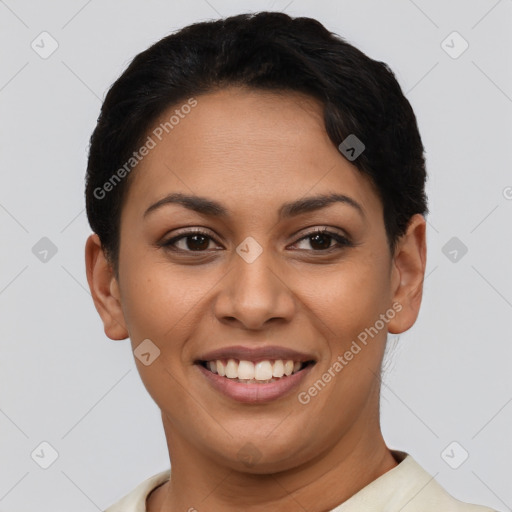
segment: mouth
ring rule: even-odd
[[[260,405],[290,396],[292,392],[302,385],[315,364],[315,360],[295,354],[294,359],[279,359],[275,358],[265,359],[257,358],[254,352],[250,354],[240,354],[240,360],[233,357],[227,357],[220,354],[213,358],[196,360],[194,365],[199,371],[211,389],[230,399],[240,403]],[[273,357],[267,353],[266,357]],[[298,357],[303,357],[302,361]]]
[[[283,346],[271,345],[250,346],[246,345],[236,345],[216,349],[200,355],[194,360],[194,365],[205,380],[209,388],[232,400],[248,404],[264,404],[288,396],[303,383],[317,362],[315,355]]]
[[[202,360],[196,361],[196,363],[212,373],[236,383],[251,384],[268,384],[282,380],[301,372],[314,365],[317,361],[311,360],[304,361],[289,359],[263,359],[258,361],[254,361],[242,359],[230,358],[226,359]]]

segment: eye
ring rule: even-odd
[[[210,242],[215,241],[211,235],[204,231],[199,229],[195,230],[189,231],[180,234],[160,244],[161,247],[178,252],[206,252],[209,248]],[[324,227],[311,232],[299,239],[295,244],[296,245],[301,242],[309,239],[314,252],[326,252],[335,249],[354,245],[349,239],[337,233],[330,231]],[[338,247],[331,245],[333,240],[338,243]],[[180,248],[177,243],[182,243]]]
[[[208,249],[209,243],[214,240],[207,232],[200,230],[194,230],[192,231],[188,231],[166,241],[161,244],[162,247],[172,250],[186,252],[204,252]],[[184,242],[181,247],[176,246],[178,242]]]
[[[330,250],[353,245],[349,239],[337,233],[330,231],[324,227],[320,229],[316,229],[298,240],[295,245],[302,241],[309,239],[311,247],[316,246],[312,251],[319,252],[324,251],[326,252]],[[333,240],[338,243],[338,247],[330,245]]]

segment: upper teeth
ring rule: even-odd
[[[279,378],[285,375],[288,376],[298,371],[301,367],[302,363],[298,361],[288,360],[277,360],[273,361],[267,360],[263,360],[255,363],[245,360],[238,360],[231,358],[227,360],[222,360],[208,361],[206,365],[209,370],[220,375],[229,378],[247,380],[268,380],[274,377]]]

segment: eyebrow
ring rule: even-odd
[[[285,203],[278,209],[278,216],[280,220],[289,218],[324,208],[334,203],[342,203],[350,206],[357,210],[362,217],[366,217],[363,207],[356,201],[347,195],[334,193],[307,197]],[[143,219],[152,212],[166,205],[173,204],[178,204],[203,215],[221,218],[225,218],[229,216],[229,210],[220,203],[212,199],[195,195],[189,195],[181,193],[171,193],[150,206],[143,215]]]

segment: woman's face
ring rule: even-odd
[[[371,183],[343,156],[328,138],[323,123],[321,105],[305,95],[231,88],[196,97],[197,105],[161,138],[134,170],[120,221],[119,281],[111,277],[112,296],[120,302],[118,312],[112,305],[110,313],[118,322],[105,325],[106,334],[115,339],[130,337],[143,383],[161,410],[169,444],[177,452],[184,447],[220,464],[250,472],[278,471],[294,467],[337,447],[341,451],[378,431],[379,374],[387,332],[399,332],[413,325],[419,307],[418,290],[412,305],[411,286],[422,287],[411,275],[411,265],[390,254],[383,219],[383,207]],[[296,374],[268,383],[244,383],[214,373],[199,361],[224,360],[232,377],[240,359],[239,375],[269,379],[269,371],[282,376],[281,364],[275,360],[314,361]],[[219,205],[199,212],[176,202],[159,202],[172,194],[195,196]],[[342,199],[323,206],[308,199],[336,194]],[[420,236],[416,238],[411,252],[422,253]],[[167,121],[179,104],[166,112],[156,124]],[[328,234],[314,234],[324,228]]]

